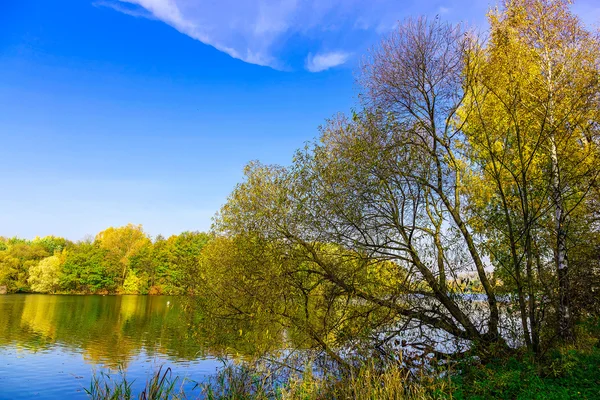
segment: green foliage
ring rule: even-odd
[[[71,242],[63,238],[52,236],[47,236],[42,238],[36,237],[32,242],[32,244],[38,244],[46,250],[50,254],[54,254],[62,251],[72,244]]]
[[[135,271],[131,271],[127,276],[123,284],[123,292],[126,294],[138,294],[142,292],[142,280],[137,276]]]
[[[30,268],[37,265],[42,259],[51,255],[40,243],[32,242],[16,238],[7,239],[6,245],[6,249],[0,252],[0,285],[6,285],[10,292],[28,292],[30,289],[28,281]]]
[[[32,266],[29,270],[29,277],[28,281],[31,286],[32,291],[43,293],[54,293],[59,287],[59,275],[60,277],[62,267],[66,258],[66,251],[43,259],[36,265]]]
[[[486,365],[463,364],[461,373],[453,377],[452,381],[453,385],[452,392],[453,398],[458,399],[562,399],[580,398],[585,399],[597,399],[600,394],[600,349],[596,348],[589,352],[584,352],[572,350],[556,351],[541,362],[536,363],[526,357],[520,358],[498,359]]]
[[[200,232],[184,232],[176,236],[172,236],[167,239],[160,238],[155,241],[152,248],[152,263],[147,263],[150,280],[150,286],[158,288],[163,294],[181,294],[191,292],[197,285],[200,273],[199,268],[200,255],[205,245],[209,242],[210,238],[208,234]]]
[[[174,235],[166,240],[161,238],[153,244],[141,227],[130,224],[124,227],[108,229],[98,234],[95,240],[74,243],[60,237],[50,236],[41,238],[37,237],[33,241],[17,238],[0,238],[0,285],[6,285],[9,292],[78,293],[178,294],[190,292],[197,282],[199,273],[199,259],[202,249],[211,238],[208,234],[197,232],[185,232],[180,235]]]
[[[107,291],[112,292],[116,290],[116,277],[111,268],[107,265],[106,258],[106,250],[102,249],[94,243],[82,242],[76,245],[68,252],[67,256],[60,279],[61,290],[77,293],[96,293],[100,291]]]

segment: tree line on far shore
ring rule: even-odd
[[[166,238],[159,236],[152,240],[140,225],[129,224],[122,227],[111,227],[99,233],[92,239],[75,242],[57,236],[37,237],[32,240],[0,237],[0,286],[6,286],[8,292],[130,294],[183,294],[191,291],[198,269],[198,262],[201,250],[208,241],[210,236],[201,232],[186,232]]]

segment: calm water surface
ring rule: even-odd
[[[198,381],[203,381],[209,375],[214,374],[221,363],[215,356],[223,355],[223,351],[211,350],[194,327],[198,325],[198,317],[184,311],[181,298],[165,296],[93,296],[37,295],[0,295],[0,399],[16,399],[33,398],[44,399],[87,398],[84,388],[89,386],[93,371],[117,371],[119,367],[126,371],[128,379],[135,379],[134,389],[142,387],[149,376],[161,365],[171,367],[176,374]]]

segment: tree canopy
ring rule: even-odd
[[[479,347],[484,355],[489,350],[524,345],[538,355],[558,340],[575,341],[577,322],[598,311],[593,283],[581,286],[583,281],[598,282],[598,261],[590,255],[598,249],[597,211],[600,146],[600,56],[598,35],[585,29],[564,0],[514,0],[489,13],[490,33],[486,40],[461,27],[425,18],[406,20],[365,58],[358,81],[361,87],[360,106],[351,116],[336,115],[322,127],[320,139],[297,151],[290,166],[265,165],[255,161],[247,166],[244,179],[235,189],[214,222],[215,240],[206,248],[202,260],[205,286],[212,290],[221,314],[276,317],[283,326],[299,328],[310,335],[310,343],[342,363],[338,350],[366,344],[369,349],[385,349],[401,331],[413,347],[437,354],[451,341],[454,349]]]

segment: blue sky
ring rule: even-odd
[[[0,235],[28,237],[53,234],[77,240],[111,226],[140,222],[151,235],[209,229],[212,217],[242,177],[243,166],[251,160],[288,165],[295,149],[318,135],[318,125],[338,111],[346,112],[357,102],[354,78],[360,57],[405,16],[424,14],[484,27],[486,10],[494,3],[483,0],[404,1],[400,0],[255,0],[64,0],[57,2],[42,0],[0,0],[0,166],[2,173],[0,197]],[[589,25],[599,22],[600,7],[595,0],[579,1],[574,8]]]

